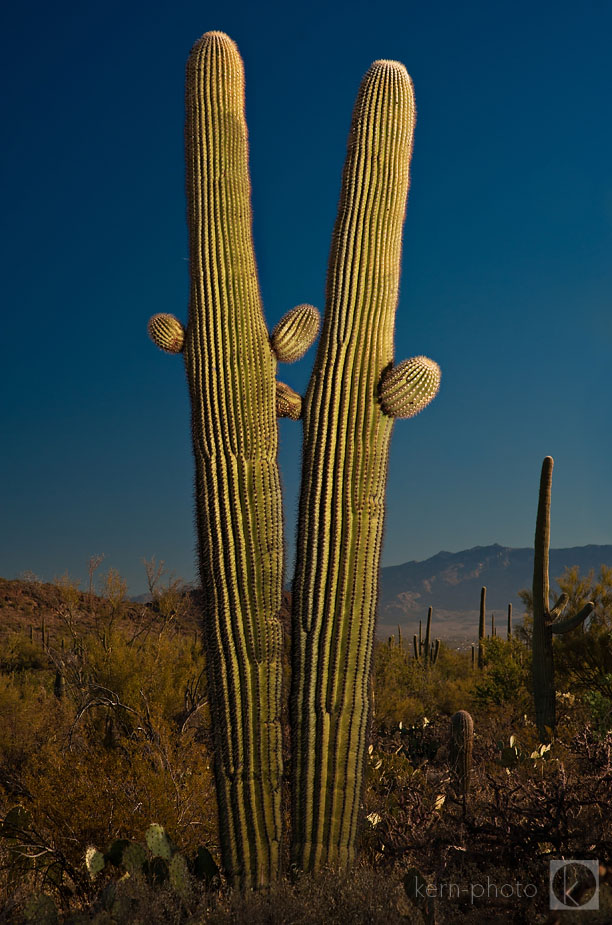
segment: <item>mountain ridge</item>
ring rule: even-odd
[[[477,546],[454,553],[443,550],[426,560],[412,560],[398,565],[381,568],[377,634],[384,637],[397,630],[397,624],[411,629],[426,617],[429,605],[434,608],[434,618],[439,624],[435,635],[469,638],[476,636],[481,586],[487,586],[487,614],[506,615],[508,604],[512,602],[515,619],[523,618],[523,605],[518,595],[519,590],[532,587],[534,547],[508,547],[495,543],[488,546]],[[567,567],[578,566],[582,576],[594,569],[596,575],[602,565],[612,566],[612,545],[589,544],[585,546],[550,549],[551,587]]]

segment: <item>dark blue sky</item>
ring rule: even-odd
[[[612,543],[611,417],[612,69],[612,5],[608,2],[466,2],[310,3],[298,13],[286,3],[110,3],[13,4],[2,14],[3,256],[2,434],[0,575],[14,577],[27,568],[47,580],[65,572],[84,580],[90,554],[106,553],[104,568],[117,567],[136,594],[146,587],[141,557],[164,559],[173,573],[192,580],[195,562],[188,394],[181,358],[162,355],[147,339],[146,322],[154,312],[169,311],[186,320],[188,287],[182,131],[184,65],[192,44],[205,30],[225,30],[237,43],[245,62],[256,251],[268,328],[292,306],[308,300],[323,309],[325,274],[352,105],[362,76],[374,58],[400,59],[413,77],[418,111],[396,330],[396,360],[423,353],[438,361],[444,373],[439,397],[420,417],[395,425],[391,449],[383,565],[494,542],[512,546],[532,545],[541,459],[554,455],[552,546]],[[284,420],[279,423],[288,551],[292,558],[299,483],[301,426]],[[313,350],[298,365],[281,367],[281,378],[303,392],[313,360]]]

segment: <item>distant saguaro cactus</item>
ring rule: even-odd
[[[474,730],[472,716],[466,710],[460,710],[451,717],[450,732],[450,760],[451,770],[456,787],[463,799],[465,809],[468,794],[470,789],[471,778]]]
[[[508,605],[507,628],[507,638],[509,641],[512,637],[512,605],[510,602]]]
[[[544,459],[541,472],[534,549],[532,662],[532,674],[537,728],[542,742],[549,742],[555,731],[556,720],[553,643],[553,634],[562,634],[576,628],[587,618],[594,608],[593,602],[589,602],[574,616],[561,620],[561,615],[568,603],[568,595],[564,592],[550,609],[549,573],[550,513],[553,459],[549,456]]]
[[[422,659],[424,666],[427,667],[436,663],[438,657],[440,646],[440,638],[431,643],[431,629],[433,608],[429,606],[426,628],[425,640],[423,643],[421,632],[421,621],[419,621],[419,640],[417,645],[417,637],[415,634],[413,642],[415,659]]]
[[[486,637],[486,587],[481,588],[480,604],[479,627],[478,658],[478,668],[481,669],[484,667],[484,641]]]

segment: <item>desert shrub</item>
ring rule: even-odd
[[[478,674],[475,685],[475,699],[482,705],[500,705],[508,702],[528,704],[529,667],[524,647],[515,639],[504,640],[499,637],[492,637],[484,641],[484,667]]]
[[[40,645],[23,632],[15,632],[0,640],[0,672],[7,673],[40,669],[48,665],[48,661]]]

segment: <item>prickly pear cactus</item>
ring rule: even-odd
[[[163,827],[156,823],[152,823],[146,832],[145,839],[147,846],[154,857],[160,857],[169,862],[172,855],[172,845]]]

